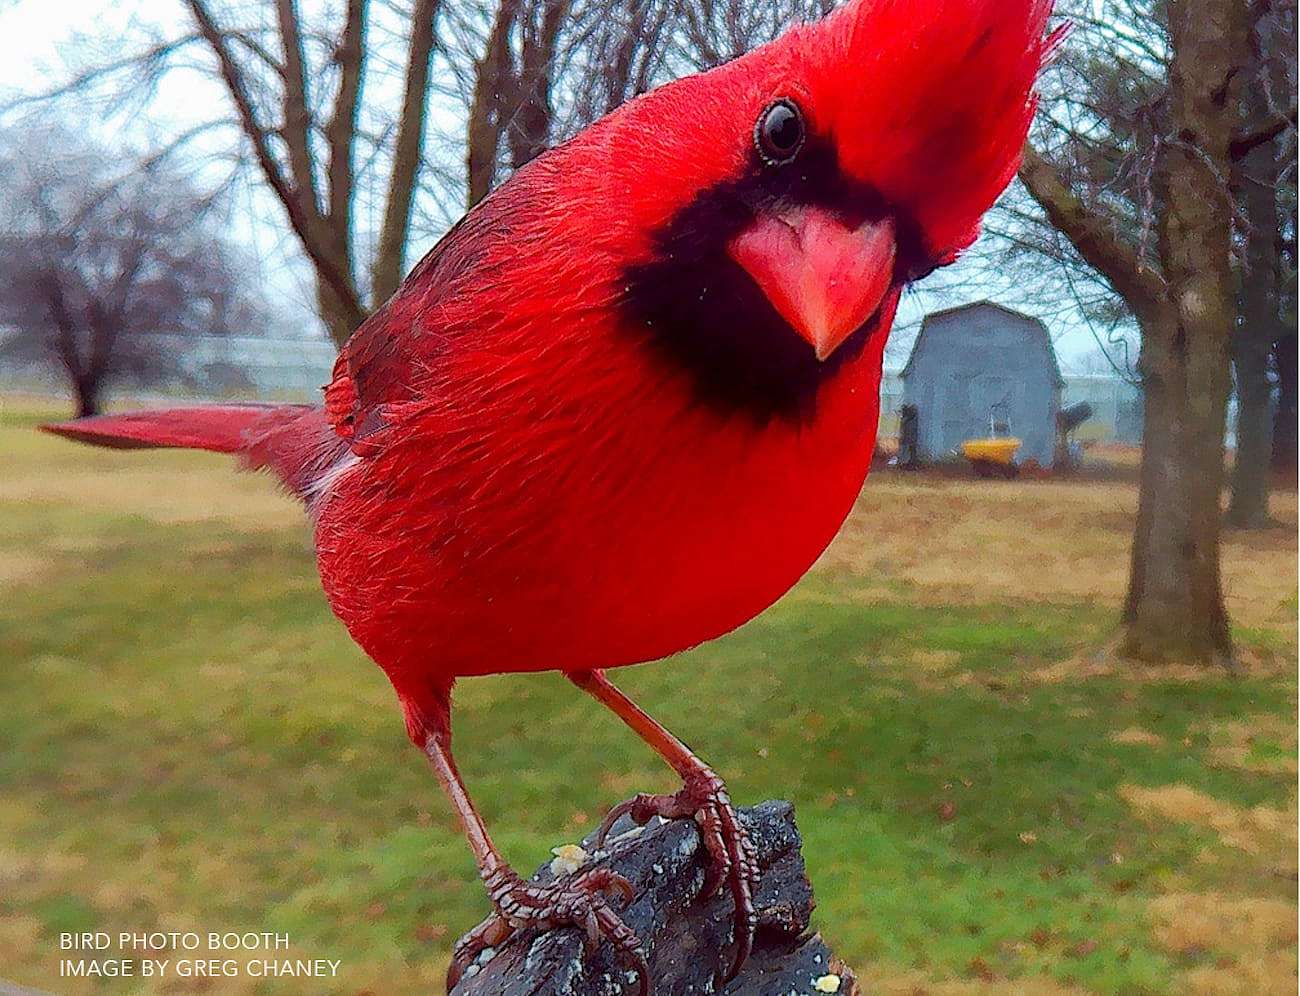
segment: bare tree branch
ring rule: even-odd
[[[287,149],[294,191],[300,200],[302,210],[317,224],[322,216],[309,137],[312,126],[312,118],[308,106],[306,75],[304,65],[303,45],[295,0],[276,0],[276,9],[285,67],[282,100],[284,114],[279,133]]]
[[[1034,199],[1043,209],[1052,223],[1066,236],[1088,263],[1099,271],[1131,304],[1135,311],[1152,313],[1161,306],[1165,289],[1163,277],[1144,263],[1134,248],[1123,240],[1109,221],[1087,206],[1058,173],[1056,168],[1027,143],[1019,176]]]
[[[344,256],[349,256],[347,234],[350,230],[353,193],[353,155],[365,54],[366,0],[348,0],[345,21],[335,52],[335,59],[340,69],[340,79],[333,112],[325,131],[328,148],[327,176],[329,193],[328,216],[332,228],[343,235],[341,249]]]
[[[472,207],[488,194],[495,184],[497,172],[497,159],[503,128],[501,121],[503,102],[502,89],[513,74],[510,44],[510,35],[520,10],[521,0],[500,0],[482,57],[476,63],[475,81],[467,126],[467,171],[468,175],[467,206]]]
[[[252,146],[257,164],[267,184],[279,199],[302,246],[324,281],[335,295],[348,320],[354,327],[363,321],[366,313],[359,299],[350,275],[340,268],[320,236],[320,218],[314,202],[309,207],[282,171],[270,146],[267,132],[258,121],[251,95],[242,73],[204,0],[185,0],[200,33],[218,60],[220,74],[235,107],[244,133]]]
[[[411,33],[402,105],[394,150],[384,219],[372,271],[372,292],[377,302],[385,300],[397,289],[404,271],[405,249],[409,236],[412,204],[421,164],[421,153],[427,110],[427,89],[435,35],[434,25],[440,5],[438,0],[416,0],[411,15]]]
[[[1288,112],[1275,118],[1270,122],[1261,125],[1248,132],[1235,135],[1229,146],[1230,156],[1235,160],[1242,159],[1256,148],[1276,139],[1289,128],[1295,128],[1297,121],[1297,107],[1293,104]]]

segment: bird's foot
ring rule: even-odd
[[[696,823],[708,855],[702,894],[706,897],[714,896],[726,881],[734,903],[733,950],[730,967],[721,981],[730,981],[738,973],[751,952],[757,920],[753,897],[760,876],[753,846],[741,825],[722,780],[709,768],[703,766],[685,777],[681,790],[671,795],[640,794],[611,810],[596,833],[595,844],[602,847],[615,822],[625,815],[639,827],[657,816],[667,820],[690,818]]]
[[[625,903],[633,898],[633,888],[625,878],[605,868],[597,868],[546,884],[524,881],[509,868],[503,866],[483,879],[496,913],[458,941],[448,972],[447,986],[449,993],[467,969],[485,949],[499,945],[520,929],[546,930],[574,926],[584,932],[584,944],[587,955],[593,954],[603,938],[611,943],[619,956],[639,976],[640,996],[649,996],[649,970],[641,940],[609,906],[607,899],[617,894]]]

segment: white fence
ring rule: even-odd
[[[198,337],[160,334],[150,337],[160,351],[172,356],[166,373],[143,380],[123,379],[109,388],[120,393],[166,394],[180,397],[319,401],[321,386],[329,381],[336,354],[334,343],[322,338],[303,339],[227,336]],[[1090,375],[1067,377],[1062,396],[1062,406],[1087,401],[1094,409],[1093,417],[1079,431],[1079,438],[1102,441],[1140,442],[1142,403],[1140,390],[1117,377]],[[63,395],[67,391],[57,369],[47,364],[20,362],[6,354],[0,339],[0,390],[20,390]],[[897,434],[897,419],[903,396],[902,381],[896,372],[886,372],[882,380],[881,435],[890,436]]]
[[[319,399],[321,386],[328,383],[337,353],[334,343],[322,338],[287,339],[244,336],[189,336],[159,333],[150,335],[148,348],[167,358],[158,372],[145,377],[122,376],[109,385],[109,392],[165,394],[203,398],[229,398],[310,401]],[[0,389],[26,389],[61,394],[67,389],[58,367],[50,363],[20,359],[8,354],[0,338]]]

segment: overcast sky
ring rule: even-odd
[[[160,27],[164,32],[188,24],[177,0],[0,0],[0,92],[39,90],[43,85],[67,76],[67,59],[76,60],[87,41],[101,45],[144,25]],[[247,245],[257,264],[262,290],[285,316],[284,332],[320,333],[311,310],[310,273],[285,234],[286,224],[277,204],[260,188],[238,191],[231,218],[236,239]],[[134,139],[143,144],[157,143],[208,117],[225,102],[218,83],[195,72],[172,72],[147,113],[128,126]],[[963,281],[963,290],[955,297],[936,291],[933,281],[908,296],[900,312],[898,346],[903,346],[924,312],[986,295],[1034,313],[1035,294],[1022,287],[1006,286],[998,272],[972,271],[971,264],[959,264],[945,275]],[[1044,315],[1053,331],[1062,365],[1067,371],[1104,367],[1091,330],[1078,314],[1060,314],[1056,308]],[[901,365],[906,349],[891,348],[891,366]],[[416,245],[412,262],[429,247]]]

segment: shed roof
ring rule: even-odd
[[[1031,323],[1041,331],[1049,360],[1055,385],[1064,388],[1064,382],[1047,327],[1042,320],[993,301],[985,299],[930,313],[923,318],[921,327],[906,364],[900,374],[901,378],[907,378],[912,370],[913,364],[920,350],[928,327],[934,320],[977,309],[990,308]]]

